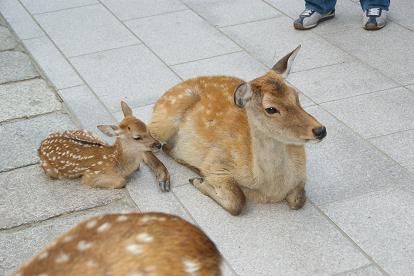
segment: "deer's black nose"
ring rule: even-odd
[[[325,136],[326,138],[327,133],[326,129],[323,125],[322,127],[314,128],[312,131],[315,137],[316,138],[320,140],[322,140]]]

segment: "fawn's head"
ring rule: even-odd
[[[320,142],[326,135],[326,128],[320,124],[317,120],[304,110],[300,105],[297,91],[285,81],[285,77],[288,75],[294,59],[300,48],[300,46],[284,57],[275,64],[271,70],[264,75],[249,82],[240,84],[237,88],[234,94],[234,100],[236,105],[240,107],[245,107],[249,114],[249,118],[258,129],[266,135],[287,144],[303,144],[307,142]]]
[[[136,147],[143,151],[159,150],[161,148],[161,144],[156,140],[152,137],[146,125],[140,120],[136,118],[133,114],[132,110],[126,103],[122,101],[121,104],[122,110],[124,115],[124,119],[120,122],[118,126],[114,125],[100,125],[96,127],[107,135],[112,137],[113,136],[119,137],[122,141],[127,143]]]

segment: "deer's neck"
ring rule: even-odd
[[[134,172],[139,166],[139,165],[142,160],[143,156],[143,152],[136,147],[136,145],[118,137],[115,143],[115,149],[118,161],[119,166],[118,166],[121,172],[124,176],[127,176]]]

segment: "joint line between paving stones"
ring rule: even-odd
[[[126,48],[136,46],[142,45],[141,41],[140,43],[133,43],[129,45],[126,45],[118,47],[110,48],[102,50],[101,50],[94,52],[80,54],[78,55],[70,56],[66,57],[69,59],[81,57],[92,55],[114,50]]]
[[[200,61],[206,60],[210,59],[224,56],[232,54],[244,52],[244,50],[242,49],[240,50],[239,50],[227,53],[219,54],[214,56],[202,58],[189,61],[180,62],[178,63],[168,65],[171,66],[171,67],[181,65],[190,63]]]
[[[4,173],[11,172],[15,170],[16,170],[28,167],[33,166],[39,163],[39,161],[32,163],[23,165],[21,166],[16,167],[8,169],[2,170],[0,170],[0,173]]]
[[[401,130],[389,133],[382,135],[375,136],[369,137],[366,139],[368,140],[380,138],[388,136],[395,134],[401,133],[414,130],[414,128],[408,128],[410,129]]]
[[[17,83],[31,80],[38,79],[42,79],[42,77],[40,76],[34,76],[36,77],[31,77],[20,80],[15,80],[9,81],[2,83],[0,83],[0,85],[5,85]]]
[[[336,228],[337,232],[338,231],[347,239],[351,242],[356,249],[357,249],[374,265],[383,273],[386,275],[390,275],[373,259],[374,258],[369,255],[343,230],[332,220],[331,220],[329,216],[324,213],[320,208],[309,199],[308,199],[315,209]]]
[[[225,25],[218,25],[214,27],[216,28],[224,28],[236,26],[244,24],[254,23],[263,21],[268,20],[270,20],[283,17],[283,14],[279,14],[274,16],[269,17],[256,19],[248,21],[246,21],[238,23],[231,24]]]
[[[31,17],[38,26],[44,33],[46,37],[47,37],[57,50],[68,63],[77,74],[81,80],[82,80],[84,85],[89,89],[93,96],[95,96],[96,100],[102,105],[104,109],[113,120],[116,121],[114,117],[111,112],[110,112],[106,106],[96,94],[92,88],[89,85],[70,61],[64,54],[61,50],[51,38],[48,34],[38,22],[35,17],[31,14],[29,12],[25,6],[21,3],[21,0],[17,0],[23,7],[26,11]],[[53,85],[56,91],[58,91],[59,90],[54,83],[49,80]],[[78,117],[76,113],[72,115],[77,118]],[[78,121],[80,121],[79,118]]]
[[[343,273],[354,272],[356,272],[361,269],[368,268],[370,266],[375,265],[372,263],[365,265],[354,269],[348,270],[341,272],[333,274],[332,276],[343,276]]]
[[[129,22],[134,20],[143,19],[159,16],[164,15],[176,13],[189,10],[186,7],[185,9],[181,9],[177,10],[164,12],[147,16],[143,16],[134,18],[123,19],[123,20],[119,18],[122,22]]]
[[[76,9],[86,7],[93,6],[97,6],[101,3],[90,3],[92,4],[88,4],[76,6],[65,8],[48,11],[35,13],[31,13],[28,9],[29,14],[34,15],[40,15],[56,13],[62,11],[64,11]]]
[[[21,121],[33,119],[39,117],[50,115],[55,113],[60,114],[62,114],[61,109],[59,110],[54,110],[52,111],[39,114],[35,114],[30,116],[24,116],[16,118],[8,119],[5,120],[0,122],[0,126],[7,125],[12,123],[16,123]]]

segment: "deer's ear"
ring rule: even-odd
[[[251,98],[252,96],[252,92],[251,87],[248,83],[244,82],[243,83],[239,85],[236,89],[234,93],[234,103],[239,107],[244,107]]]
[[[293,64],[294,60],[298,53],[301,47],[301,45],[298,46],[298,47],[288,54],[279,60],[272,68],[275,72],[279,74],[284,78],[286,78],[288,75],[290,71]]]
[[[130,116],[134,115],[133,114],[132,110],[128,105],[126,102],[122,101],[121,102],[121,106],[123,113],[125,117]]]
[[[118,126],[112,125],[98,125],[97,128],[102,132],[108,136],[112,137],[114,136],[118,136],[120,132],[120,130]]]

